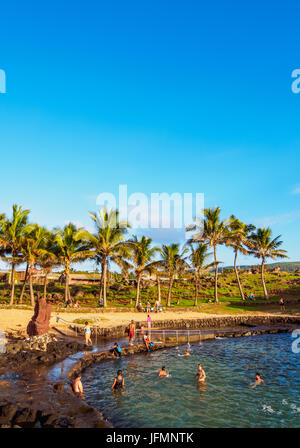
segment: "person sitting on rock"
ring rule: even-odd
[[[113,356],[120,357],[121,357],[122,351],[121,347],[119,346],[117,342],[115,342],[111,350],[111,351],[113,354]]]
[[[150,352],[152,347],[155,345],[151,342],[149,334],[148,333],[144,335],[144,342],[148,352]]]

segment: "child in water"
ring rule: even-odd
[[[158,375],[158,377],[166,377],[167,375],[166,369],[165,366],[163,366],[160,371]]]
[[[87,321],[86,320],[84,329],[85,339],[85,344],[88,345],[92,345],[91,334],[91,329]]]

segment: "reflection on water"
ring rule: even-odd
[[[112,421],[114,427],[294,427],[299,427],[300,419],[300,401],[299,355],[291,352],[291,337],[288,333],[280,335],[267,335],[210,341],[202,344],[190,345],[191,357],[182,357],[177,355],[184,352],[184,347],[176,348],[111,360],[94,365],[85,372],[82,379],[85,391],[86,400],[103,411],[105,417]],[[110,387],[118,369],[123,371],[125,382],[125,393],[111,392]],[[205,383],[198,383],[194,377],[200,362],[203,366],[207,376]],[[258,370],[266,382],[253,388],[249,385],[255,382],[255,374]],[[166,366],[168,377],[158,378],[158,373],[162,366]]]

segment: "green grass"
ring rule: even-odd
[[[256,299],[257,307],[242,304],[234,273],[225,273],[219,275],[219,304],[215,305],[207,302],[214,299],[214,278],[212,274],[201,280],[198,303],[201,311],[219,313],[225,312],[238,313],[250,312],[262,308],[266,309],[260,274],[241,274],[241,280],[244,290],[247,294],[254,293]],[[300,276],[292,273],[284,273],[276,274],[266,273],[266,283],[270,296],[269,302],[274,302],[278,308],[278,300],[281,294],[290,299],[300,297]],[[194,285],[192,281],[176,280],[172,292],[172,308],[192,308],[194,304]],[[83,296],[75,299],[81,309],[72,308],[72,312],[82,312],[82,308],[94,310],[98,308],[98,299],[99,285],[94,285],[71,286],[71,294],[73,298],[77,290]],[[135,302],[136,290],[133,285],[122,285],[122,289],[118,292],[111,288],[108,292],[108,307],[116,308],[120,307],[128,309],[134,308]],[[56,284],[48,287],[48,297],[54,308],[60,311],[64,311],[63,305],[64,299],[64,285]],[[150,285],[141,289],[140,297],[143,303],[149,300],[153,305],[157,295],[157,285]],[[0,306],[9,307],[10,291],[7,285],[0,284]],[[168,291],[168,286],[166,282],[161,288],[162,305],[166,303]],[[30,304],[30,298],[27,290],[21,308],[28,309]],[[17,305],[22,285],[16,285],[16,297],[15,302]],[[35,292],[42,295],[43,285],[34,285]]]

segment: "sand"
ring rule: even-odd
[[[147,321],[147,313],[123,312],[93,313],[75,312],[77,313],[67,312],[63,312],[58,315],[68,323],[72,323],[76,319],[93,319],[98,326],[104,328],[127,324],[132,320],[142,321],[143,320]],[[0,330],[4,331],[7,335],[18,334],[20,335],[25,334],[27,325],[33,315],[33,311],[29,310],[7,309],[0,309]],[[193,319],[219,317],[233,315],[231,314],[216,314],[188,311],[165,311],[161,313],[151,313],[151,321],[173,319],[171,320]],[[52,311],[50,326],[60,327],[60,323],[57,324],[56,319],[57,313]],[[250,315],[273,315],[276,313],[258,312],[254,312]],[[62,320],[61,325],[67,325]]]

